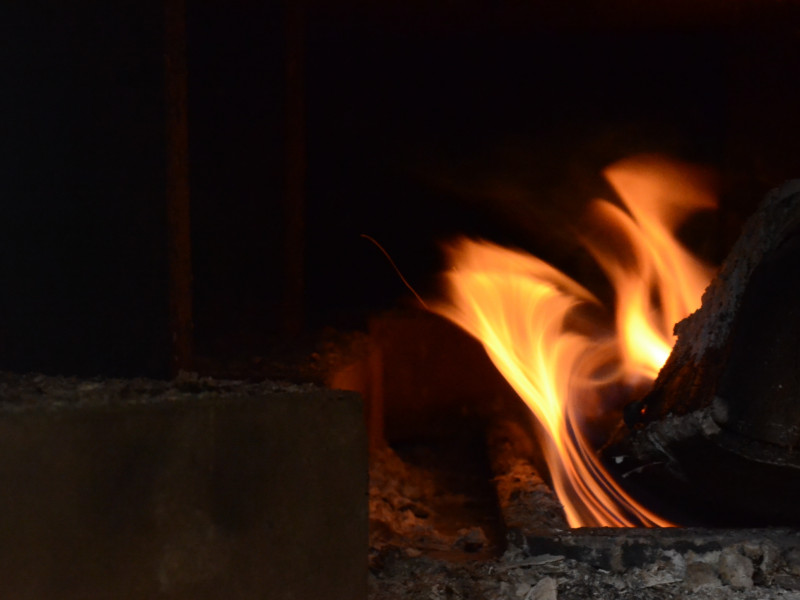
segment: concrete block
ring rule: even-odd
[[[173,384],[144,381],[79,381],[40,377],[0,375],[0,585],[3,597],[25,600],[251,599],[288,600],[314,598],[353,599],[366,598],[367,516],[367,456],[362,404],[359,395],[304,386],[251,385],[202,381]]]

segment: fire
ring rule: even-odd
[[[620,363],[619,381],[654,379],[673,346],[672,325],[695,309],[712,273],[678,244],[672,232],[693,211],[714,206],[713,197],[707,193],[695,170],[655,157],[643,157],[614,164],[603,173],[629,212],[601,199],[594,202],[591,212],[618,237],[622,236],[632,246],[632,257],[619,257],[591,238],[584,241],[614,285],[617,298],[615,339],[606,339],[578,329],[574,323],[580,306],[598,302],[590,292],[563,273],[538,258],[486,242],[463,239],[448,247],[452,266],[446,274],[449,298],[432,308],[481,341],[492,361],[528,406],[546,431],[543,448],[555,489],[571,526],[667,526],[672,525],[636,502],[613,479],[596,456],[581,429],[582,418],[599,393],[598,370],[615,360]]]
[[[692,255],[676,241],[673,233],[693,211],[716,208],[715,197],[710,193],[707,179],[699,169],[651,156],[642,156],[619,162],[607,168],[604,174],[629,212],[625,211],[605,200],[596,200],[591,208],[596,219],[627,237],[633,250],[632,263],[625,265],[596,241],[586,240],[587,245],[615,286],[617,301],[617,329],[626,370],[629,374],[642,375],[654,380],[674,345],[673,325],[698,308],[702,293],[713,275],[713,271]]]

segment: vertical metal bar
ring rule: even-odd
[[[304,304],[305,298],[305,207],[306,143],[304,64],[305,58],[305,4],[303,0],[286,0],[286,183],[284,213],[284,265],[285,271],[282,328],[285,335],[294,336],[303,330],[305,316]]]
[[[192,281],[189,172],[187,96],[186,17],[186,0],[165,0],[165,71],[166,135],[166,195],[168,235],[169,284],[169,324],[172,348],[171,357],[171,368],[174,376],[181,370],[189,370],[192,362]]]

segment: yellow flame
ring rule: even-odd
[[[566,325],[578,304],[598,302],[589,291],[564,274],[538,258],[486,242],[463,239],[448,247],[452,267],[445,273],[449,298],[431,309],[453,321],[482,342],[491,360],[529,407],[547,433],[543,448],[555,489],[571,526],[667,526],[672,525],[636,502],[612,478],[595,455],[579,427],[586,405],[598,391],[592,377],[600,365],[607,364],[615,351],[613,341],[595,339]],[[674,239],[670,232],[690,211],[714,205],[709,196],[696,190],[686,169],[653,157],[617,163],[604,173],[630,211],[630,215],[606,201],[595,202],[595,214],[628,240],[634,250],[632,266],[622,266],[622,262],[595,241],[588,244],[614,284],[618,298],[617,337],[623,377],[654,378],[672,348],[671,325],[695,307],[710,276]]]

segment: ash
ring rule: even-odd
[[[800,532],[781,529],[715,530],[681,529],[586,529],[528,533],[511,530],[498,542],[487,528],[450,522],[438,507],[447,493],[438,488],[435,475],[418,466],[410,466],[388,449],[375,454],[371,463],[369,600],[657,600],[687,598],[702,600],[800,600]]]
[[[422,600],[589,600],[654,600],[688,598],[703,600],[745,599],[752,600],[800,599],[800,562],[795,557],[768,557],[770,542],[752,546],[735,546],[701,555],[666,552],[661,560],[645,566],[628,568],[618,572],[598,568],[586,562],[548,554],[533,556],[517,551],[508,552],[498,559],[485,561],[454,562],[425,556],[411,557],[399,550],[385,554],[379,568],[373,568],[369,577],[369,600],[417,599]]]

